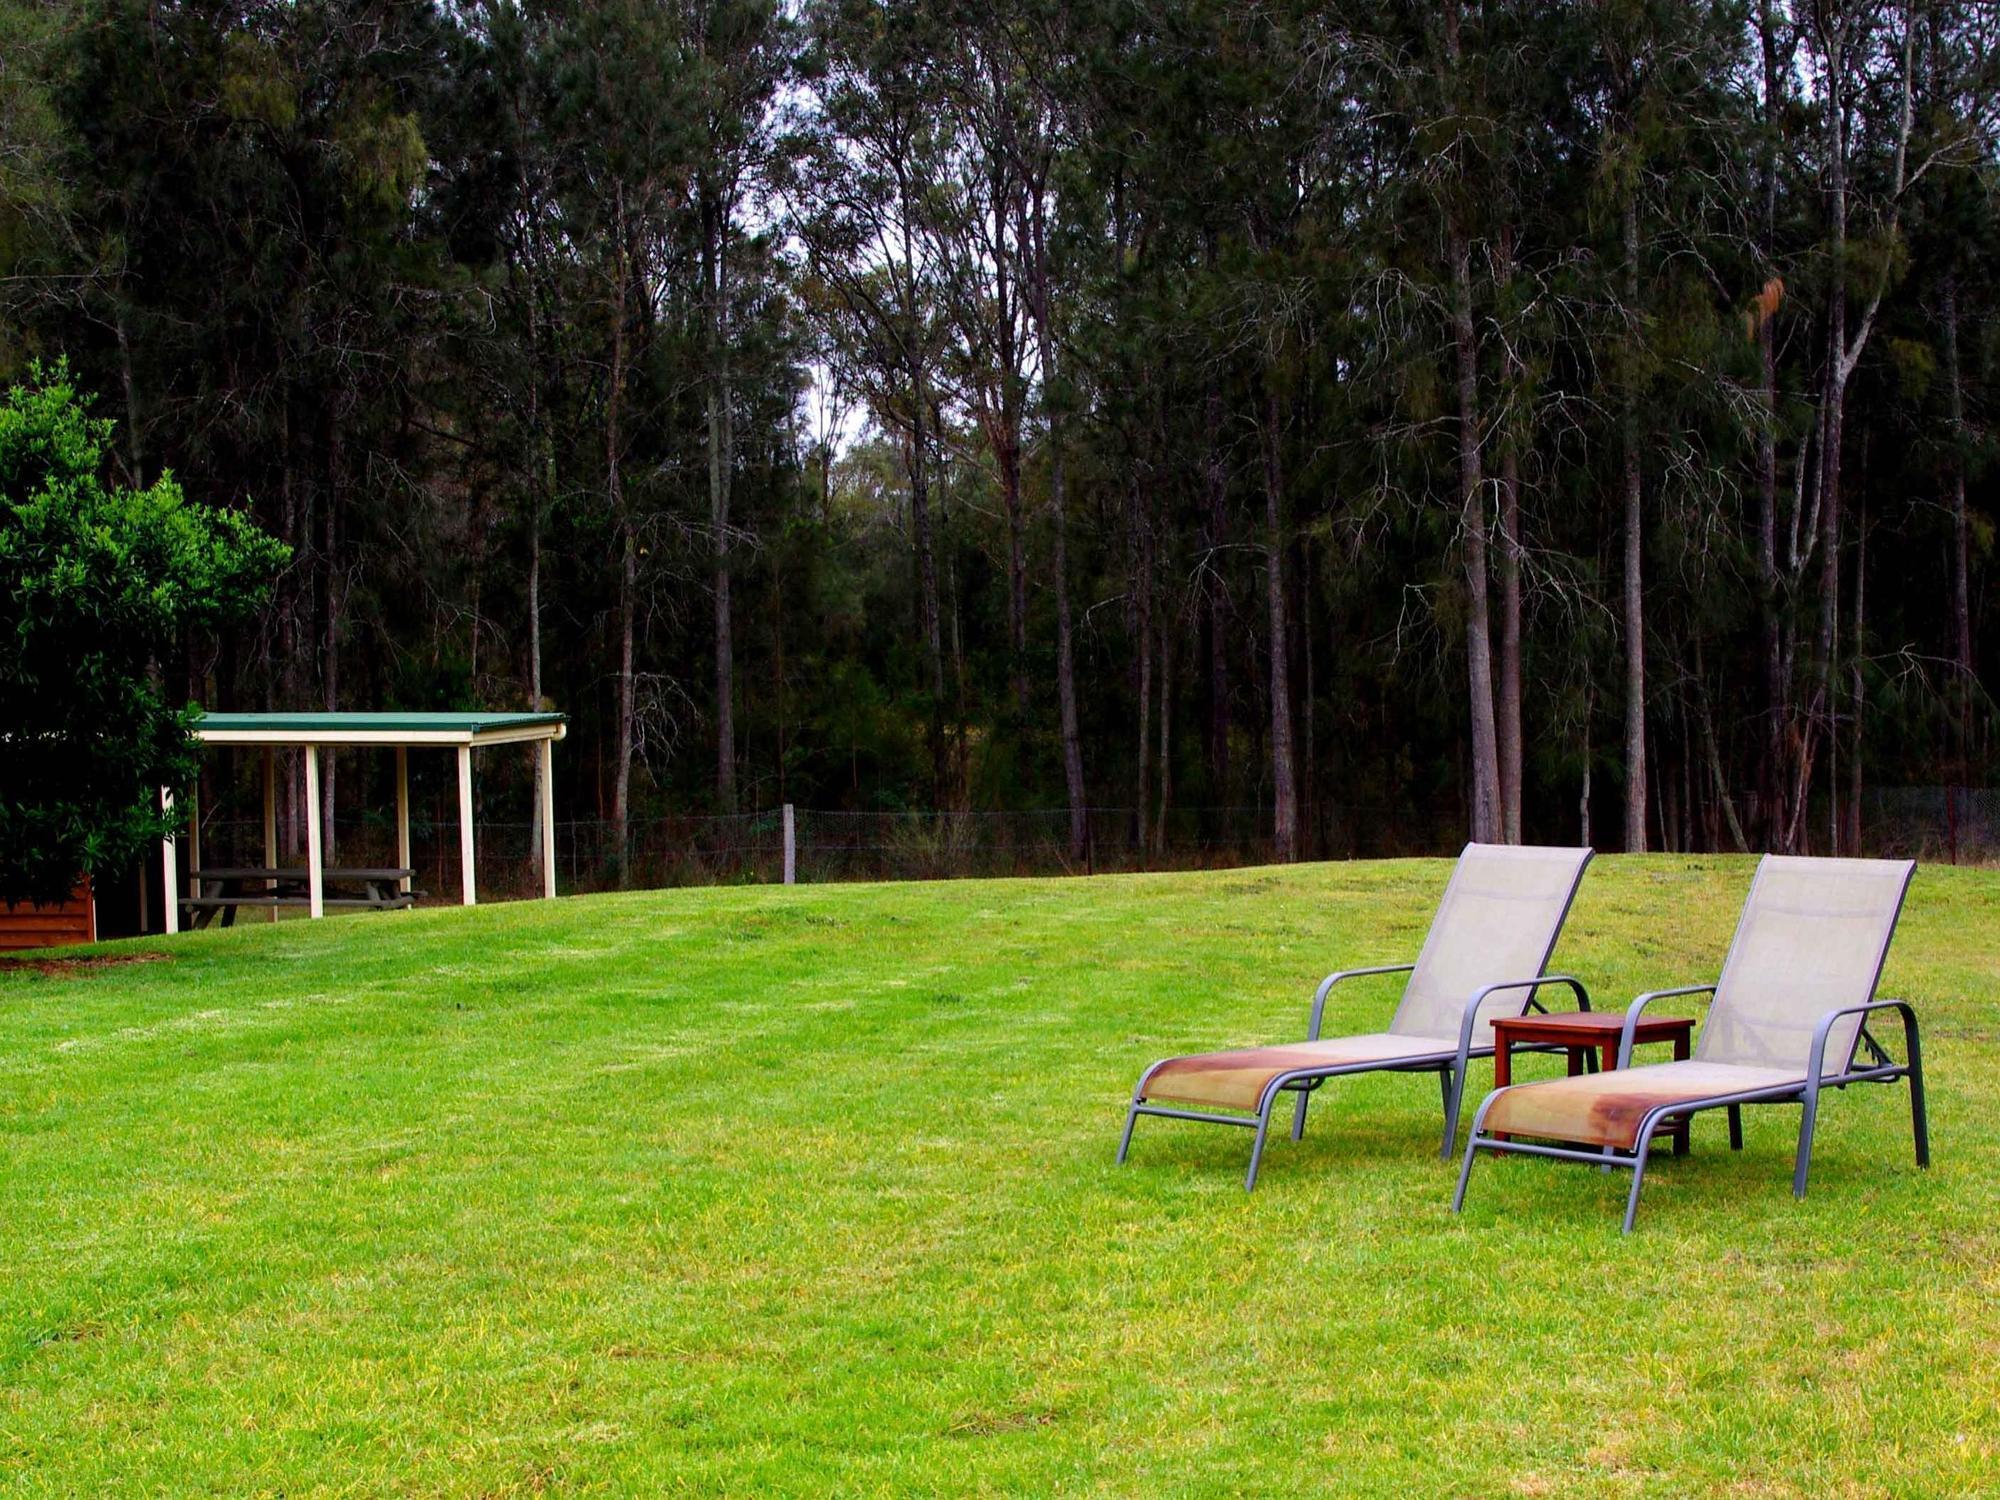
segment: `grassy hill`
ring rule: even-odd
[[[1313,983],[1331,967],[1412,957],[1449,866],[1422,861],[1093,880],[690,890],[240,928],[112,949],[156,960],[67,969],[0,968],[0,1489],[35,1493],[780,1493],[1935,1494],[2000,1488],[2000,872],[1920,871],[1885,983],[1925,1018],[1936,1168],[1913,1169],[1902,1090],[1857,1089],[1826,1101],[1809,1200],[1788,1194],[1796,1109],[1750,1110],[1746,1152],[1728,1153],[1720,1114],[1698,1121],[1693,1157],[1658,1161],[1635,1236],[1617,1234],[1626,1176],[1516,1158],[1481,1162],[1466,1216],[1452,1218],[1429,1077],[1346,1080],[1320,1096],[1304,1143],[1274,1140],[1257,1193],[1241,1191],[1248,1133],[1146,1120],[1125,1170],[1111,1165],[1126,1097],[1141,1066],[1170,1051],[1301,1036]],[[1747,859],[1599,859],[1556,956],[1608,1009],[1642,988],[1714,976],[1752,869]],[[1343,987],[1329,1029],[1380,1030],[1395,990]]]

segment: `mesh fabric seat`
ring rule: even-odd
[[[1795,1172],[1795,1190],[1803,1196],[1819,1088],[1910,1077],[1920,1165],[1928,1159],[1915,1014],[1902,1001],[1875,1001],[1877,985],[1914,867],[1913,862],[1767,856],[1761,863],[1717,984],[1640,996],[1629,1012],[1619,1069],[1611,1073],[1517,1085],[1490,1095],[1476,1119],[1459,1188],[1461,1204],[1473,1154],[1481,1148],[1577,1158],[1583,1153],[1493,1138],[1531,1137],[1610,1149],[1635,1171],[1626,1225],[1630,1228],[1651,1135],[1665,1122],[1703,1109],[1729,1107],[1734,1145],[1741,1145],[1739,1109],[1745,1103],[1804,1102],[1807,1106]],[[1714,996],[1693,1060],[1628,1068],[1632,1027],[1646,1004],[1661,995],[1711,992]],[[1905,1020],[1907,1061],[1897,1066],[1868,1038],[1872,1061],[1856,1068],[1868,1014],[1893,1007]]]
[[[1491,1019],[1520,1013],[1534,1002],[1539,984],[1568,985],[1588,1008],[1581,984],[1566,976],[1548,976],[1544,970],[1590,856],[1588,850],[1469,844],[1461,855],[1415,963],[1334,974],[1323,981],[1314,999],[1307,1042],[1168,1058],[1147,1069],[1135,1088],[1118,1155],[1124,1161],[1136,1119],[1141,1113],[1257,1127],[1247,1185],[1253,1187],[1271,1111],[1280,1092],[1297,1092],[1293,1138],[1303,1131],[1308,1093],[1330,1077],[1369,1071],[1420,1071],[1440,1074],[1445,1112],[1444,1154],[1451,1152],[1467,1059],[1492,1054]],[[1328,992],[1343,979],[1389,971],[1409,973],[1402,997],[1386,1032],[1323,1039],[1318,1035]],[[1180,1106],[1247,1112],[1247,1117],[1196,1112]]]

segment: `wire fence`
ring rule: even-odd
[[[794,810],[792,852],[796,880],[806,882],[964,878],[1245,865],[1271,859],[1270,813],[1255,808],[1187,809],[1170,812],[1163,830],[1156,817],[1142,828],[1134,809],[1103,806],[1087,810],[1081,855],[1073,849],[1068,809],[991,812]],[[558,819],[554,839],[559,888],[568,891],[781,881],[786,862],[783,808],[731,815],[682,815],[632,821],[621,868],[618,828],[610,820]],[[475,878],[481,899],[540,893],[539,826],[528,821],[481,818],[475,824]],[[456,901],[461,894],[457,819],[426,816],[413,808],[410,859],[417,885],[427,898]],[[373,866],[395,864],[395,828],[387,815],[339,815],[324,832],[324,859],[328,865]],[[202,827],[203,863],[213,866],[262,864],[262,820],[209,815]]]
[[[1087,808],[1081,853],[1074,848],[1067,808],[1008,811],[857,811],[794,809],[792,861],[799,882],[949,879],[1229,867],[1269,863],[1275,854],[1270,810],[1256,807],[1184,808],[1144,820],[1130,807]],[[554,840],[559,888],[566,892],[731,883],[777,883],[786,876],[785,811],[775,808],[733,815],[693,814],[633,820],[621,871],[616,825],[605,819],[557,820]],[[1946,863],[2000,863],[2000,788],[1879,788],[1863,793],[1862,852]],[[1304,840],[1310,858],[1342,858],[1454,853],[1464,838],[1457,809],[1442,809],[1436,818],[1388,820],[1374,809],[1320,808]],[[527,821],[481,819],[476,823],[476,883],[481,900],[540,894],[539,826]],[[457,819],[426,814],[413,808],[411,861],[423,899],[456,901],[461,897]],[[387,814],[339,815],[325,835],[326,863],[351,866],[394,864],[395,828]],[[207,865],[262,864],[262,821],[216,815],[203,819],[203,860]]]
[[[1929,786],[1865,789],[1862,798],[1862,833],[1864,852],[1915,858],[1925,862],[1984,864],[2000,863],[2000,788]]]

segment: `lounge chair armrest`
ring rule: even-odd
[[[1636,1028],[1644,1010],[1655,1000],[1699,994],[1712,994],[1716,988],[1716,983],[1702,983],[1642,993],[1628,1006],[1620,1038],[1616,1066],[1621,1070],[1629,1066]]]
[[[1913,1007],[1909,1002],[1898,999],[1887,999],[1841,1008],[1825,1013],[1817,1022],[1812,1039],[1808,1076],[1808,1088],[1816,1088],[1823,1069],[1825,1048],[1834,1024],[1846,1016],[1871,1014],[1887,1010],[1900,1011],[1903,1020],[1906,1045],[1906,1067],[1920,1066],[1920,1049],[1917,1018]]]
[[[1576,995],[1579,1010],[1586,1012],[1590,1009],[1587,990],[1580,980],[1568,975],[1550,974],[1527,979],[1498,982],[1480,987],[1468,1001],[1462,1016],[1458,1052],[1461,1068],[1469,1054],[1472,1034],[1477,1021],[1480,1006],[1493,994],[1522,989],[1531,989],[1544,985],[1564,985]]]
[[[1335,972],[1321,981],[1317,989],[1312,1003],[1308,1036],[1309,1040],[1319,1040],[1325,1002],[1333,989],[1341,982],[1354,978],[1411,972],[1416,965],[1411,963],[1361,968]]]

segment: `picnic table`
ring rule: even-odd
[[[223,927],[232,926],[239,906],[273,908],[310,906],[309,871],[304,867],[243,866],[239,867],[207,867],[189,873],[200,895],[180,898],[179,906],[193,927],[208,927],[220,913]],[[412,907],[418,894],[407,885],[415,872],[410,867],[328,867],[322,869],[323,907],[393,910]]]

